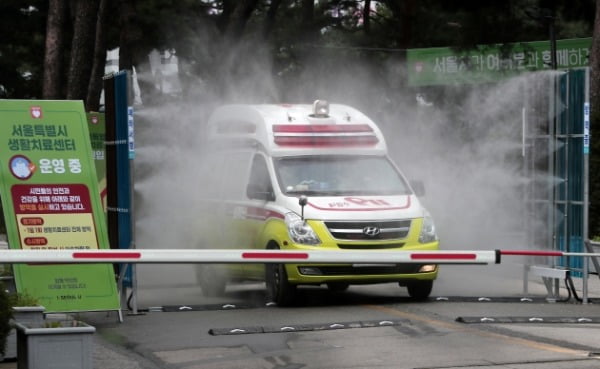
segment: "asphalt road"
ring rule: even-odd
[[[141,281],[138,292],[139,315],[125,315],[122,323],[118,322],[116,313],[84,313],[79,317],[97,327],[94,364],[96,368],[172,368],[183,369],[240,368],[281,369],[304,368],[472,368],[517,369],[600,368],[600,302],[600,279],[590,279],[590,304],[581,304],[573,299],[565,302],[548,302],[541,281],[530,280],[528,295],[523,295],[523,281],[518,267],[470,266],[445,267],[429,301],[418,303],[411,301],[403,290],[393,284],[351,287],[347,292],[333,294],[322,288],[302,289],[297,307],[281,308],[265,305],[262,284],[232,285],[223,299],[205,299],[193,282],[192,273],[181,266],[149,266],[138,271]],[[165,275],[177,280],[177,284],[167,281]]]

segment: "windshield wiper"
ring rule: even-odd
[[[325,192],[322,191],[312,190],[289,190],[284,193],[289,194],[295,195],[293,194],[315,195],[321,195]]]

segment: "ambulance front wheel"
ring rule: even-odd
[[[198,265],[196,272],[197,276],[197,280],[202,290],[203,295],[206,297],[219,297],[224,295],[226,286],[226,281],[225,272],[217,266],[213,265]]]
[[[267,302],[274,302],[279,306],[291,306],[295,298],[296,286],[289,283],[287,273],[284,264],[278,264],[270,263],[265,265],[265,277],[267,293],[266,294]],[[277,250],[280,248],[276,245],[271,245],[267,248]]]
[[[406,285],[409,296],[415,300],[421,301],[427,299],[430,295],[432,290],[433,284],[433,280],[419,280],[417,281],[412,281]]]

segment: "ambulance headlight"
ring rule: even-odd
[[[293,242],[298,244],[311,245],[317,245],[321,243],[319,238],[313,230],[311,226],[302,219],[295,213],[288,213],[285,217],[285,222],[287,226],[288,233]]]
[[[419,237],[419,243],[428,243],[433,242],[437,240],[437,236],[435,227],[433,219],[428,213],[423,218],[421,230]]]

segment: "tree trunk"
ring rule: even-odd
[[[297,36],[297,40],[302,43],[311,43],[318,38],[318,32],[315,25],[315,2],[311,0],[301,0],[301,28],[302,32],[298,32]]]
[[[237,0],[223,0],[223,8],[218,20],[217,21],[217,27],[221,33],[221,34],[225,34],[229,25],[230,19],[236,7]]]
[[[263,31],[263,36],[265,39],[269,37],[275,23],[275,20],[278,9],[282,2],[282,0],[272,0],[266,14]]]
[[[119,9],[120,17],[119,21],[120,27],[119,54],[119,70],[127,70],[132,71],[135,64],[134,58],[135,52],[135,43],[138,39],[139,33],[135,24],[136,19],[135,0],[120,0],[119,5]]]
[[[147,50],[140,47],[140,41],[142,38],[142,32],[138,24],[138,18],[135,0],[119,0],[119,7],[120,17],[119,21],[120,27],[119,58],[119,70],[124,70],[129,71],[131,78],[135,66],[137,75],[151,75],[149,68],[144,61],[148,54]],[[156,91],[153,81],[148,78],[138,78],[137,82],[139,86],[142,103],[152,103],[156,96]],[[134,99],[132,86],[130,86],[128,92],[131,104]],[[128,83],[132,84],[132,79],[128,78]],[[143,68],[148,68],[145,72]]]
[[[84,100],[86,99],[93,61],[94,49],[95,31],[98,7],[98,0],[78,0],[73,3],[74,5],[73,11],[75,15],[75,19],[73,27],[73,37],[71,47],[71,54],[68,78],[67,99],[78,100]]]
[[[303,27],[311,27],[313,26],[314,14],[314,1],[310,0],[302,0],[302,23]]]
[[[63,98],[61,81],[63,68],[63,53],[65,53],[65,27],[67,16],[67,4],[65,0],[49,0],[47,22],[45,46],[44,65],[42,95],[44,99],[58,99]]]
[[[408,0],[404,2],[404,10],[401,18],[402,36],[399,42],[399,46],[403,49],[407,49],[411,46],[412,40],[412,23],[415,17],[415,13],[416,5],[415,0]]]
[[[592,45],[590,53],[590,101],[591,117],[590,121],[591,127],[590,129],[592,137],[590,142],[591,152],[589,163],[589,170],[590,176],[589,180],[590,194],[589,217],[589,225],[588,229],[590,238],[600,235],[600,0],[596,0],[596,8],[592,41]],[[599,133],[594,136],[595,131]]]
[[[103,82],[102,78],[104,74],[106,59],[106,44],[105,29],[107,10],[110,0],[100,0],[97,19],[93,63],[86,99],[86,106],[89,111],[98,111],[100,106],[99,107],[101,93],[103,86]]]
[[[226,35],[230,40],[236,41],[240,39],[244,31],[246,25],[252,13],[256,7],[258,0],[239,0],[235,9],[232,14],[227,28]]]
[[[366,35],[370,34],[370,18],[371,10],[370,12],[371,4],[371,0],[365,0],[364,2],[363,15],[363,28]]]

